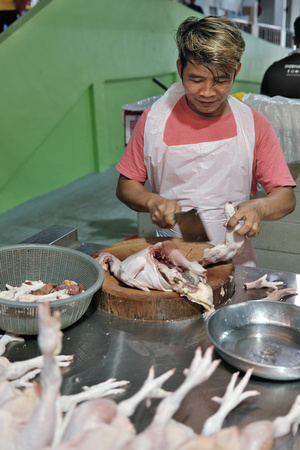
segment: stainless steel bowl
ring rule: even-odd
[[[210,316],[206,324],[207,335],[209,339],[226,362],[243,371],[253,367],[253,374],[264,378],[276,380],[291,380],[300,378],[300,310],[299,306],[279,302],[264,300],[254,300],[221,307]]]
[[[0,291],[6,290],[6,285],[19,286],[26,280],[41,280],[46,283],[52,282],[58,284],[67,279],[80,283],[87,289],[83,293],[66,299],[50,301],[51,311],[56,310],[60,312],[62,329],[66,328],[77,321],[86,311],[92,299],[94,293],[100,289],[104,279],[104,272],[100,264],[91,257],[78,251],[57,246],[36,244],[21,244],[14,246],[0,247]],[[12,333],[29,335],[38,334],[38,314],[37,307],[38,303],[14,301],[0,298],[0,329]]]

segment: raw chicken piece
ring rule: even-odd
[[[48,445],[51,445],[55,430],[60,419],[56,405],[58,397],[59,399],[62,376],[54,355],[60,351],[62,343],[62,334],[60,328],[60,316],[59,312],[55,311],[52,317],[48,301],[38,306],[39,318],[39,327],[38,344],[43,356],[43,369],[41,373],[41,398],[39,404],[28,421],[22,429],[18,437],[18,448],[26,450],[39,450]]]
[[[49,305],[41,305],[39,319],[40,328],[39,333],[39,345],[44,359],[43,370],[41,374],[41,387],[37,386],[25,389],[23,392],[10,386],[12,385],[7,381],[0,382],[0,391],[2,395],[5,388],[5,396],[1,395],[0,410],[0,424],[1,446],[2,450],[40,450],[51,443],[55,428],[57,415],[56,408],[56,400],[59,395],[61,380],[61,374],[54,357],[54,353],[59,343],[61,333],[60,332],[59,314],[55,314],[52,322]]]
[[[188,440],[178,447],[178,450],[196,450],[200,449],[211,450],[272,450],[275,438],[281,437],[291,432],[296,435],[300,421],[300,395],[298,395],[289,413],[285,416],[276,418],[274,421],[266,420],[256,421],[247,425],[240,430],[235,426],[230,427],[225,429],[221,429],[222,423],[228,413],[240,403],[245,398],[259,394],[257,391],[250,391],[243,393],[252,372],[250,368],[237,387],[233,389],[238,373],[233,374],[223,399],[215,398],[212,399],[221,404],[220,409],[205,422],[201,435]]]
[[[286,289],[275,290],[271,292],[267,292],[267,296],[265,298],[268,300],[278,301],[287,296],[294,295],[298,294],[294,288],[284,288]]]
[[[48,283],[46,284],[40,280],[36,281],[26,280],[22,285],[16,287],[6,284],[7,290],[0,292],[0,297],[11,300],[23,301],[28,302],[33,302],[63,299],[79,294],[85,291],[85,289],[82,285],[71,280],[66,280],[58,286],[54,283]]]
[[[227,415],[232,410],[240,403],[245,399],[251,396],[259,395],[259,391],[251,391],[243,392],[252,374],[253,369],[248,369],[246,373],[238,385],[235,388],[235,385],[239,372],[234,373],[231,378],[230,382],[227,387],[225,394],[223,398],[215,397],[211,399],[215,401],[220,404],[220,407],[216,414],[212,416],[206,421],[202,430],[202,435],[210,435],[215,433],[221,430],[223,422]]]
[[[49,303],[46,302],[38,306],[39,312],[39,332],[38,341],[42,356],[31,360],[14,363],[9,363],[5,358],[1,358],[6,370],[6,375],[17,376],[30,368],[30,371],[24,375],[28,377],[32,373],[31,368],[41,366],[36,372],[42,371],[40,377],[41,385],[31,385],[22,391],[13,387],[11,383],[5,380],[0,382],[0,422],[1,450],[40,450],[52,447],[54,436],[61,432],[62,412],[60,408],[60,389],[62,377],[60,372],[59,365],[69,365],[72,356],[55,355],[61,348],[60,317],[58,311],[51,317]],[[119,387],[129,382],[117,382],[109,380],[101,385],[93,386],[89,395],[85,395],[85,400],[94,396],[107,395],[123,392]],[[73,395],[70,399],[72,408],[77,407]],[[82,396],[78,395],[78,401],[83,401]],[[80,428],[77,424],[77,433]],[[86,409],[89,403],[86,402]]]
[[[117,405],[111,400],[106,399],[92,400],[84,404],[80,405],[74,410],[75,402],[68,411],[64,419],[61,432],[57,434],[55,441],[56,445],[60,442],[71,438],[72,448],[83,449],[88,447],[88,443],[92,449],[100,439],[104,449],[120,449],[135,436],[135,430],[128,417],[132,415],[139,403],[145,399],[156,398],[162,398],[171,394],[161,388],[162,384],[173,375],[174,369],[162,374],[159,378],[154,378],[154,368],[151,367],[147,378],[142,387],[135,395],[128,399],[121,402]],[[87,394],[90,399],[98,397],[100,393],[92,388],[88,390]],[[68,396],[64,396],[67,404],[63,402],[64,410],[70,407],[68,403]],[[61,450],[69,448],[67,443],[57,447]],[[76,401],[76,395],[71,397]],[[80,394],[78,394],[77,399],[83,401],[79,398]],[[110,391],[111,394],[116,392]],[[91,445],[92,441],[95,445]]]
[[[120,402],[114,409],[113,405],[108,405],[110,413],[105,415],[102,411],[96,413],[94,409],[96,405],[93,401],[85,406],[81,405],[73,411],[69,411],[65,418],[68,423],[62,427],[64,431],[64,438],[71,438],[70,442],[64,442],[56,448],[60,450],[64,450],[69,448],[76,449],[96,448],[101,439],[101,449],[139,449],[143,448],[162,449],[161,445],[173,441],[172,447],[167,444],[167,448],[174,448],[174,435],[176,439],[176,446],[185,439],[196,436],[192,429],[184,425],[171,420],[173,415],[178,408],[182,400],[189,391],[209,378],[219,364],[219,360],[212,361],[213,347],[210,347],[203,357],[200,348],[196,350],[195,355],[189,369],[185,369],[186,379],[178,389],[173,393],[161,389],[162,384],[174,374],[174,369],[168,371],[157,378],[154,378],[154,368],[151,367],[147,378],[140,390],[132,397]],[[145,431],[136,436],[135,431],[128,417],[132,415],[140,402],[144,400],[149,402],[151,398],[163,398],[158,408],[152,423]],[[97,405],[102,410],[105,405],[100,398]],[[79,434],[79,430],[84,431]],[[84,412],[80,411],[84,408]]]
[[[0,359],[0,381],[6,380],[9,381],[14,382],[14,385],[19,387],[28,385],[28,380],[39,373],[43,367],[44,360],[43,356],[38,356],[38,357],[23,361],[19,361],[12,363],[5,357],[1,356]],[[73,355],[59,355],[54,357],[59,367],[60,366],[63,367],[69,366],[73,359]],[[25,384],[22,384],[24,380]]]
[[[196,352],[189,368],[184,370],[186,378],[176,391],[169,392],[162,389],[162,384],[174,374],[174,368],[154,379],[154,367],[150,369],[148,377],[140,390],[132,397],[117,404],[111,399],[88,400],[95,395],[99,397],[99,392],[111,393],[118,392],[119,384],[113,379],[87,390],[85,398],[77,397],[78,401],[89,399],[78,406],[73,395],[66,415],[62,418],[60,396],[61,375],[54,355],[61,346],[61,335],[58,312],[51,316],[48,302],[39,306],[39,346],[44,358],[44,367],[41,374],[41,386],[26,388],[23,392],[13,388],[9,382],[5,381],[0,382],[0,424],[1,450],[63,450],[72,449],[83,450],[101,447],[101,450],[198,450],[199,448],[233,450],[267,450],[272,448],[275,439],[291,432],[296,435],[300,421],[300,394],[286,416],[277,418],[273,421],[266,420],[251,423],[240,430],[235,426],[221,430],[225,416],[242,401],[251,396],[258,395],[257,391],[244,392],[252,372],[250,369],[235,387],[239,372],[234,373],[222,399],[217,397],[212,398],[221,405],[219,410],[205,422],[202,433],[199,437],[191,428],[172,419],[182,400],[193,388],[205,381],[212,375],[220,361],[212,359],[213,347],[208,348],[203,357],[199,347]],[[144,400],[148,401],[152,398],[162,398],[152,422],[145,430],[137,434],[129,418],[134,412],[138,404]]]
[[[251,289],[270,288],[274,290],[271,292],[266,292],[266,296],[265,299],[269,300],[278,301],[282,299],[283,297],[291,295],[296,295],[297,293],[295,289],[293,288],[278,289],[278,286],[285,284],[281,281],[279,281],[271,282],[267,280],[267,274],[265,274],[265,275],[258,279],[252,282],[246,283],[244,284],[244,288],[247,289]]]
[[[146,291],[152,289],[166,291],[175,291],[181,296],[186,296],[189,300],[200,304],[210,313],[214,311],[213,300],[213,292],[210,286],[206,282],[206,271],[199,262],[187,260],[177,246],[171,241],[164,241],[148,247],[141,251],[128,257],[122,262],[113,255],[107,252],[101,253],[96,259],[101,265],[106,270],[110,269],[114,276],[128,285]]]
[[[110,395],[123,393],[124,391],[123,386],[128,385],[130,381],[117,381],[114,377],[104,382],[98,384],[91,387],[83,386],[83,392],[76,394],[71,395],[61,396],[59,400],[59,407],[62,412],[66,412],[74,406],[84,401],[98,398]]]
[[[293,435],[295,436],[298,430],[300,422],[300,395],[298,395],[289,413],[285,416],[278,417],[273,421],[274,427],[274,438],[281,437],[287,434],[292,430]]]
[[[265,274],[265,275],[258,279],[252,282],[246,283],[244,284],[244,288],[247,289],[257,289],[267,287],[267,288],[271,288],[275,290],[277,290],[279,285],[285,284],[282,281],[274,282],[267,281],[267,274]]]
[[[200,435],[188,440],[179,446],[177,450],[217,450],[244,450],[248,447],[240,448],[240,435],[239,430],[237,426],[233,426],[228,428],[223,429],[216,433],[210,436]],[[267,448],[263,450],[268,450]]]
[[[176,442],[174,438],[174,426],[176,430],[177,424],[172,418],[175,412],[176,412],[185,396],[195,387],[208,379],[216,369],[221,360],[212,360],[213,347],[208,348],[203,356],[200,348],[197,349],[189,369],[185,369],[184,373],[186,377],[184,381],[177,390],[163,399],[158,407],[152,422],[143,432],[139,434],[129,443],[125,447],[126,450],[152,449],[173,449],[196,434],[191,429],[181,424],[178,426],[181,432],[176,435]]]
[[[240,236],[234,232],[241,227],[240,223],[233,229],[226,229],[225,243],[219,244],[212,248],[205,249],[203,253],[202,265],[206,266],[212,264],[222,261],[226,261],[240,254],[245,246],[247,240],[246,236]],[[234,214],[235,210],[232,202],[227,202],[224,209],[226,220],[226,225]]]
[[[24,342],[24,338],[22,338],[16,335],[10,333],[6,333],[1,337],[0,342],[0,356],[4,354],[6,350],[6,347],[9,342],[17,341],[20,342]]]

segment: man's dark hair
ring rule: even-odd
[[[298,17],[297,17],[294,23],[294,28],[295,42],[296,46],[298,44],[300,44],[300,16]]]

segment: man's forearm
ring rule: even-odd
[[[149,212],[149,208],[148,206],[149,202],[153,196],[158,195],[150,192],[143,186],[143,184],[134,180],[131,180],[121,175],[119,178],[116,194],[118,199],[125,204],[130,208],[138,212]]]
[[[181,209],[180,205],[174,200],[165,198],[155,193],[149,192],[142,183],[127,178],[120,174],[116,195],[122,202],[132,209],[138,212],[149,212],[152,222],[162,228],[173,228],[175,224],[174,221],[174,213],[179,213]]]
[[[257,236],[261,228],[261,221],[273,221],[278,220],[295,210],[296,202],[295,196],[292,187],[279,187],[270,192],[266,197],[254,199],[240,203],[236,208],[236,213],[231,218],[228,224],[229,227],[234,229],[241,220],[245,223],[235,232],[240,235],[246,235],[251,238]]]
[[[296,200],[293,188],[291,187],[278,187],[268,194],[266,197],[252,200],[253,202],[257,202],[257,208],[259,209],[262,222],[263,221],[273,221],[278,220],[284,217],[294,211],[296,204]]]

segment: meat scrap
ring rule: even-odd
[[[52,283],[48,283],[46,284],[40,280],[38,281],[34,281],[26,280],[20,287],[16,287],[6,284],[7,290],[0,292],[0,298],[4,298],[8,300],[32,302],[62,299],[85,292],[85,288],[81,284],[71,280],[66,280],[59,285]]]
[[[247,240],[246,236],[240,236],[234,232],[239,229],[242,225],[239,223],[234,229],[230,229],[226,228],[226,234],[224,243],[219,244],[212,248],[208,248],[204,250],[203,255],[202,264],[204,267],[210,264],[213,264],[222,261],[227,261],[232,258],[239,255],[242,251],[246,244]],[[233,205],[230,201],[225,204],[224,210],[226,221],[226,225],[234,214],[235,210]]]
[[[198,261],[189,261],[172,241],[167,240],[148,247],[122,261],[113,255],[107,252],[100,253],[96,259],[105,271],[110,270],[113,275],[127,285],[146,291],[152,289],[166,291],[175,291],[181,296],[185,296],[191,301],[200,304],[206,309],[209,314],[214,311],[213,300],[213,291],[206,281],[206,277],[207,272]]]

